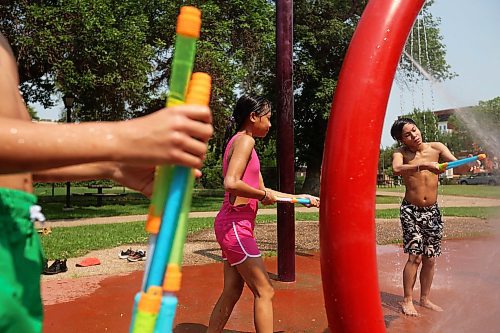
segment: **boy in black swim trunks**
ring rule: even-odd
[[[414,121],[409,118],[401,118],[396,120],[391,129],[391,136],[403,145],[394,152],[392,165],[394,174],[402,176],[406,187],[405,196],[401,206],[400,216],[403,233],[404,252],[409,254],[403,273],[404,300],[401,305],[404,314],[412,316],[419,316],[413,304],[413,288],[416,281],[418,267],[422,264],[420,275],[421,294],[420,301],[421,306],[437,311],[443,311],[441,307],[437,306],[428,299],[435,269],[435,258],[441,254],[441,241],[443,233],[443,224],[440,211],[437,202],[438,174],[442,172],[438,166],[438,161],[452,161],[457,160],[446,146],[439,142],[424,143],[421,134]]]

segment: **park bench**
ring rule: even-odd
[[[106,185],[88,185],[90,186],[86,186],[90,189],[97,189],[97,192],[86,192],[82,194],[75,194],[78,195],[89,196],[98,198],[97,199],[96,207],[97,206],[98,207],[102,206],[103,200],[103,198],[108,197],[115,197],[124,196],[128,193],[103,193],[103,189],[112,188],[112,186]]]

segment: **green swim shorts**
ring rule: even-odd
[[[30,207],[36,204],[37,200],[36,196],[20,191],[0,188],[0,322],[0,332],[11,333],[27,333],[42,332],[43,313],[40,289],[40,275],[42,271],[43,254],[39,237],[30,218]]]

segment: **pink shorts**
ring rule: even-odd
[[[249,257],[261,257],[253,232],[255,223],[249,220],[240,220],[230,221],[232,220],[220,221],[216,221],[214,226],[216,238],[221,248],[223,260],[227,260],[230,265],[234,266],[243,262]]]

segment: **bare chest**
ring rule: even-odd
[[[435,149],[429,146],[424,149],[416,152],[408,151],[403,152],[403,160],[405,164],[413,164],[425,162],[437,162],[439,161],[440,153]]]

